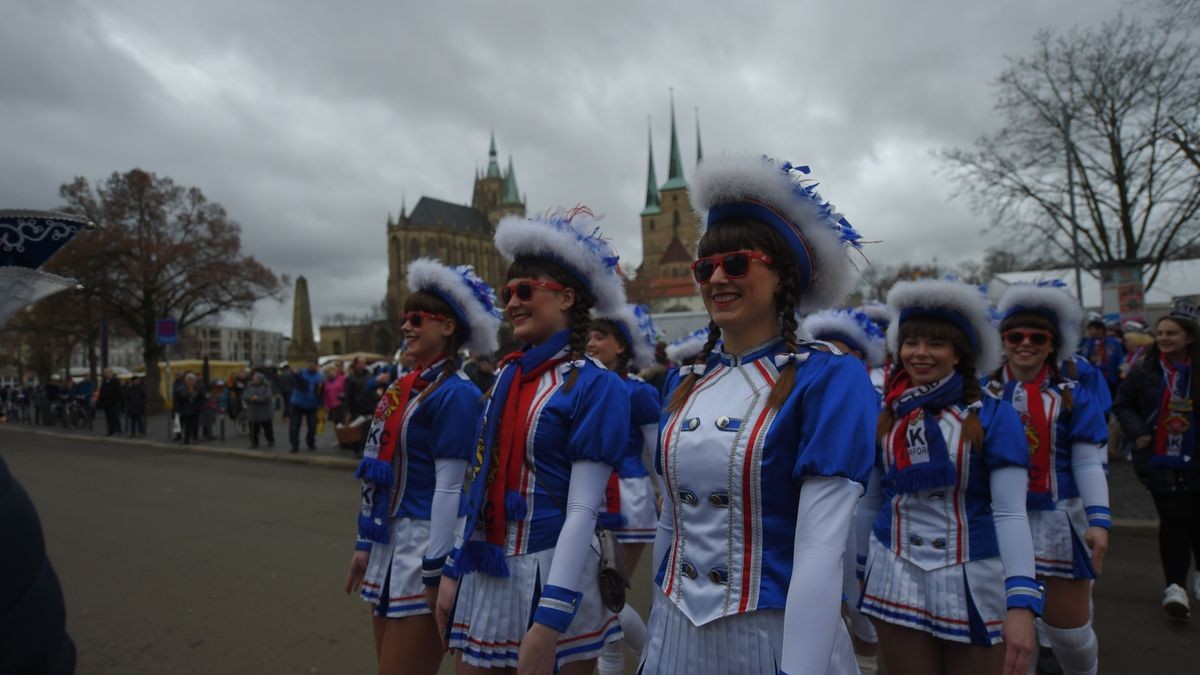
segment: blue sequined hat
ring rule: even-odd
[[[809,168],[777,161],[769,157],[727,157],[705,159],[697,170],[691,193],[693,207],[701,216],[702,229],[717,227],[726,222],[751,220],[769,226],[782,236],[790,251],[797,271],[797,310],[805,314],[836,306],[854,289],[856,271],[847,256],[847,247],[861,248],[861,235],[816,192],[816,184],[808,178]]]
[[[467,339],[463,346],[473,353],[493,354],[498,348],[498,331],[502,317],[495,305],[494,293],[490,286],[475,274],[472,267],[464,265],[451,267],[429,258],[420,258],[408,264],[407,285],[410,291],[424,291],[432,293],[444,300],[453,310],[459,323],[467,328]]]
[[[495,243],[502,256],[511,261],[521,257],[548,258],[563,266],[595,299],[594,308],[602,314],[617,313],[626,303],[623,280],[617,272],[618,255],[608,240],[603,238],[597,224],[598,218],[584,206],[569,210],[555,209],[539,217],[527,218],[508,216],[501,220],[495,233]]]

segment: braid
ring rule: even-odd
[[[676,412],[681,409],[684,402],[691,392],[698,378],[694,372],[686,376],[674,392],[667,408],[668,412]],[[720,338],[721,330],[717,324],[710,320],[708,337],[700,353],[692,360],[691,365],[697,365],[707,363],[713,349]]]
[[[590,311],[592,304],[591,298],[577,290],[575,302],[570,308],[568,316],[568,326],[571,332],[569,340],[569,350],[568,359],[575,360],[583,358],[586,352],[588,330],[591,324]],[[578,368],[572,368],[561,391],[566,392],[571,391],[578,377]]]
[[[797,296],[795,277],[788,269],[781,269],[781,287],[777,302],[781,332],[781,337],[789,352],[795,352],[797,348],[796,340],[798,325],[795,315]],[[768,397],[767,406],[776,409],[780,408],[787,399],[794,386],[797,366],[794,362],[783,367]]]
[[[448,354],[447,362],[438,378],[429,386],[418,395],[417,400],[419,401],[435,392],[447,379],[454,377],[461,365],[458,352],[461,346],[455,336],[447,340],[446,350]]]
[[[961,359],[958,369],[963,379],[963,401],[968,405],[973,404],[981,400],[983,396],[982,389],[977,376],[973,357]],[[984,432],[977,411],[972,408],[968,414],[963,426],[964,438],[971,444],[973,449],[983,450]]]

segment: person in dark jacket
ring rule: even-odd
[[[1162,606],[1173,617],[1183,619],[1191,614],[1186,590],[1189,558],[1194,559],[1198,574],[1193,578],[1192,595],[1200,602],[1200,453],[1195,405],[1200,386],[1200,328],[1195,319],[1195,307],[1183,302],[1156,324],[1156,342],[1147,351],[1141,362],[1131,369],[1119,388],[1114,405],[1114,412],[1132,449],[1135,472],[1151,494],[1159,517],[1159,551],[1166,584]]]
[[[0,673],[70,674],[74,672],[76,657],[75,646],[65,630],[66,614],[62,590],[45,550],[43,535],[34,504],[0,457],[0,520],[6,540],[4,554],[0,556]]]
[[[256,371],[252,376],[250,382],[244,389],[242,398],[245,406],[251,433],[251,447],[256,449],[259,445],[259,434],[261,430],[269,448],[274,446],[273,415],[272,405],[273,397],[272,389],[261,372]]]
[[[103,379],[100,387],[97,405],[104,413],[106,422],[106,436],[112,436],[121,432],[121,414],[124,408],[125,398],[122,384],[115,374],[112,368],[105,368],[102,375]]]
[[[183,434],[182,442],[186,445],[198,439],[200,418],[207,401],[206,394],[203,387],[194,373],[190,372],[185,375],[175,393],[175,411],[179,415]]]
[[[293,388],[293,376],[297,370],[285,362],[280,365],[280,370],[276,376],[275,383],[280,395],[282,402],[282,418],[289,419],[291,412],[291,405],[290,401]]]
[[[142,379],[138,377],[133,377],[125,391],[125,410],[127,419],[129,435],[133,436],[137,435],[144,436],[146,431],[146,391]]]

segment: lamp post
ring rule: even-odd
[[[1076,214],[1074,190],[1074,177],[1071,144],[1071,115],[1066,103],[1063,107],[1064,141],[1064,147],[1066,160],[1068,195],[1069,204],[1068,211],[1071,224],[1075,284],[1078,302],[1083,306],[1083,299],[1081,275],[1079,236],[1079,230],[1076,218]]]

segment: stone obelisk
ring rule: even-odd
[[[317,348],[314,340],[312,326],[312,317],[309,300],[307,282],[304,276],[299,276],[296,281],[294,294],[293,321],[291,340],[287,352],[286,358],[293,367],[302,367],[307,360],[317,358],[318,354]]]

